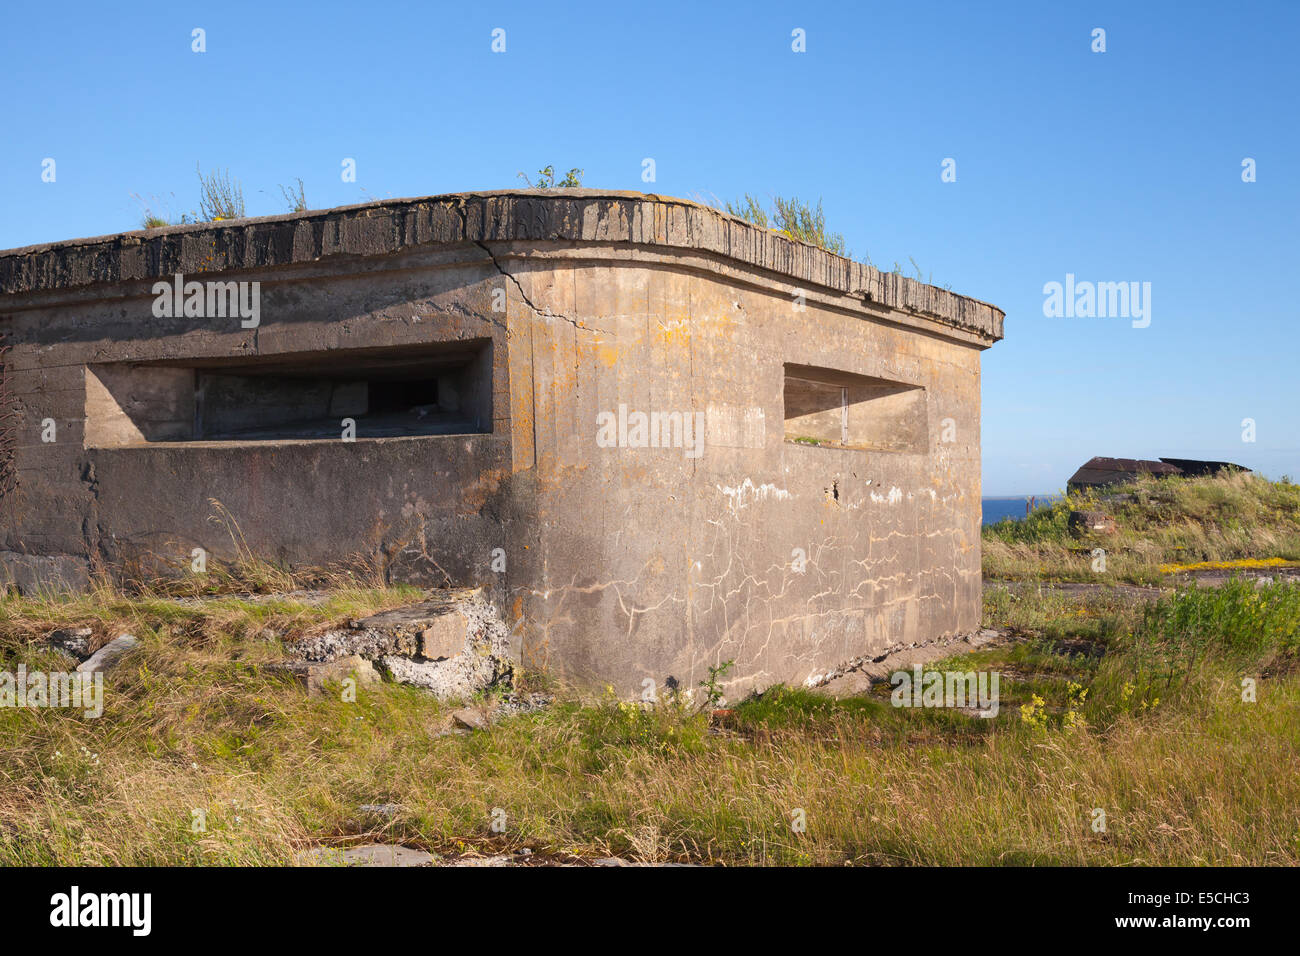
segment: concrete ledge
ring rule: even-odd
[[[11,586],[17,588],[20,594],[30,596],[46,592],[55,593],[64,591],[75,592],[84,591],[89,585],[90,577],[89,564],[85,558],[73,555],[39,555],[0,550],[0,592]]]
[[[461,193],[421,198],[381,201],[332,209],[215,223],[204,223],[29,246],[0,252],[0,294],[18,296],[200,273],[215,273],[308,263],[334,256],[370,257],[439,244],[564,241],[601,244],[622,243],[703,251],[778,275],[798,287],[847,295],[976,334],[987,345],[1002,338],[1004,313],[992,305],[841,257],[761,228],[711,207],[686,200],[641,193],[584,189],[554,189]]]

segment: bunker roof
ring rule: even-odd
[[[176,274],[229,272],[311,262],[334,256],[380,256],[437,244],[561,241],[600,244],[637,244],[691,251],[727,260],[771,275],[795,288],[827,290],[962,330],[987,345],[1003,337],[1004,312],[990,304],[860,263],[783,236],[706,205],[682,199],[636,192],[587,189],[529,189],[462,193],[392,200],[280,215],[182,225],[27,246],[0,252],[0,295],[22,295],[171,277]]]

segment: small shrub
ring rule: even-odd
[[[1266,655],[1300,650],[1300,587],[1278,582],[1259,588],[1250,580],[1237,578],[1219,587],[1182,589],[1172,599],[1159,601],[1147,610],[1139,634],[1145,646],[1162,648],[1170,659],[1190,667],[1195,661],[1207,658],[1237,666],[1253,663]]]
[[[307,211],[308,207],[305,197],[305,192],[303,182],[301,178],[296,178],[297,186],[296,191],[283,185],[279,187],[285,199],[289,206],[289,211],[294,213]]]
[[[791,239],[807,243],[837,255],[847,255],[843,234],[827,232],[821,199],[815,207],[794,197],[787,199],[780,196],[773,197],[770,214],[755,197],[746,192],[743,202],[734,204],[728,201],[725,206],[725,211],[763,228],[770,228]]]
[[[725,204],[725,211],[730,214],[736,216],[762,228],[771,228],[769,215],[757,198],[748,193],[745,193],[743,202],[733,203],[729,201]]]
[[[611,688],[607,688],[606,696],[596,706],[584,709],[581,714],[584,737],[593,762],[593,769],[599,770],[620,759],[620,755],[631,750],[658,756],[672,756],[699,752],[703,745],[707,727],[707,717],[693,712],[687,695],[677,690],[669,690],[657,702],[620,700]]]
[[[214,172],[205,176],[201,171],[201,167],[196,166],[200,182],[201,192],[199,213],[202,221],[213,221],[244,218],[246,214],[242,186],[238,181],[231,178],[228,171]]]
[[[1037,694],[1032,694],[1030,703],[1021,705],[1019,709],[1021,722],[1030,727],[1038,729],[1046,728],[1047,721],[1044,698]]]
[[[1075,681],[1068,681],[1066,686],[1068,706],[1063,719],[1063,727],[1068,733],[1087,729],[1087,721],[1083,714],[1085,703],[1089,692],[1087,688]]]
[[[531,188],[543,189],[562,188],[581,188],[585,170],[573,168],[557,183],[555,177],[555,169],[553,165],[549,165],[538,171],[538,181],[534,184],[525,173],[519,171],[518,176]]]
[[[133,192],[131,196],[142,208],[140,227],[146,229],[150,229],[193,222],[197,218],[192,214],[182,214],[178,219],[173,217],[170,211],[170,202],[166,199],[151,195],[147,199],[139,194]],[[170,199],[175,200],[174,193]]]
[[[720,679],[734,664],[734,660],[728,660],[720,665],[708,667],[708,676],[706,680],[701,681],[699,685],[703,692],[702,698],[699,705],[701,710],[711,710],[719,705],[724,700],[720,685]]]

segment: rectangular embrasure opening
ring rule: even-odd
[[[785,441],[806,445],[922,454],[928,450],[928,422],[925,389],[921,386],[824,368],[786,363],[783,393]]]
[[[185,362],[100,364],[86,367],[86,446],[99,447],[160,442],[213,441],[261,441],[341,438],[345,418],[354,421],[356,439],[489,432],[492,424],[491,345],[488,339],[435,345],[293,354],[232,361],[207,359]]]

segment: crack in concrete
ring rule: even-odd
[[[538,315],[550,318],[558,318],[570,324],[576,329],[603,334],[611,334],[605,330],[598,327],[586,325],[579,320],[570,317],[561,313],[552,312],[549,308],[543,309],[533,303],[516,277],[504,268],[484,242],[474,240],[474,244],[484,251],[489,257],[499,273],[511,281],[528,307]]]
[[[607,330],[585,324],[564,314],[552,312],[549,308],[543,309],[534,304],[517,278],[503,266],[485,242],[478,240],[469,240],[487,255],[499,273],[511,281],[528,307],[536,314],[552,318],[558,318],[569,323],[576,329],[603,334],[611,334]],[[468,218],[463,199],[457,202],[456,210],[461,217],[464,236],[469,239]]]

